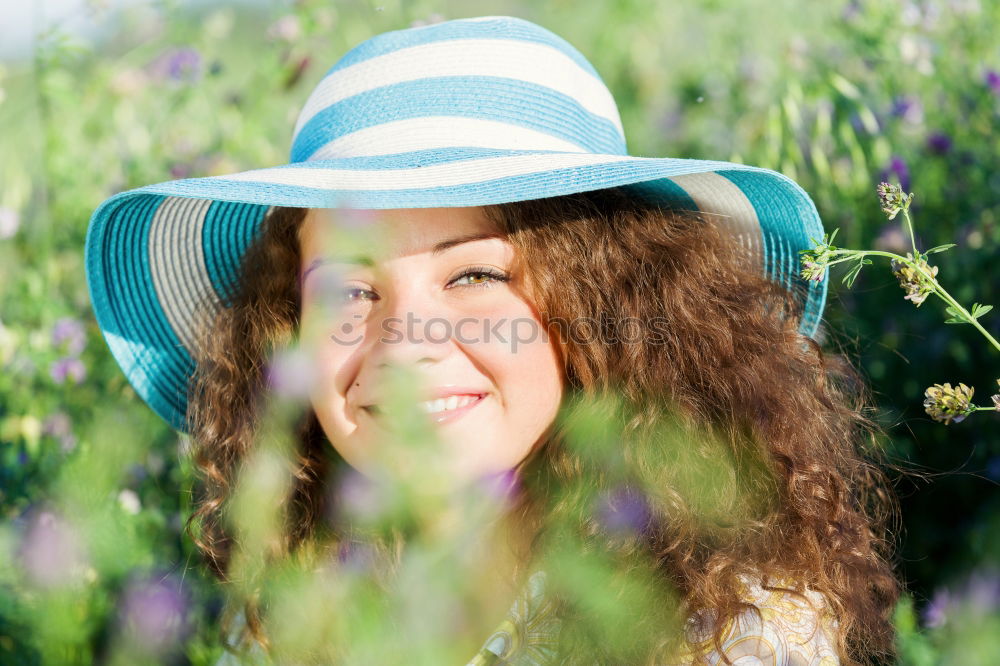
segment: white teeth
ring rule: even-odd
[[[435,413],[457,409],[468,405],[481,399],[482,395],[478,394],[474,395],[453,395],[446,398],[442,398],[418,403],[421,410],[427,413]],[[373,413],[377,413],[380,411],[377,406],[372,405],[364,408]]]
[[[434,413],[452,410],[465,406],[479,399],[479,395],[464,395],[462,396],[454,395],[447,398],[441,398],[429,401],[420,402],[420,406],[426,413]]]

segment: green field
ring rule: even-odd
[[[119,14],[89,2],[107,36],[92,43],[51,27],[25,61],[0,63],[0,663],[131,663],[144,660],[211,664],[222,653],[216,629],[223,600],[182,531],[193,481],[184,443],[131,390],[100,335],[89,304],[83,265],[84,239],[90,214],[101,201],[118,191],[175,178],[222,174],[285,162],[295,117],[313,86],[348,48],[377,33],[429,21],[489,14],[509,14],[535,21],[565,37],[592,61],[619,102],[630,152],[635,155],[731,160],[778,170],[798,181],[814,199],[828,231],[839,228],[838,244],[906,253],[909,241],[899,221],[882,214],[874,188],[885,179],[915,193],[912,211],[922,248],[953,242],[958,247],[934,257],[941,281],[963,304],[1000,302],[1000,3],[995,0],[652,0],[515,2],[399,0],[187,4],[152,0]],[[932,421],[921,407],[925,388],[935,383],[968,383],[982,406],[997,389],[1000,357],[971,326],[946,326],[943,305],[930,301],[918,309],[907,301],[887,265],[868,266],[849,291],[834,270],[822,344],[855,360],[870,384],[899,503],[898,570],[908,590],[896,613],[901,664],[996,664],[1000,650],[1000,414],[985,411],[948,426]],[[175,629],[143,639],[144,624],[131,616],[152,604]],[[989,313],[980,322],[1000,337],[1000,315]]]

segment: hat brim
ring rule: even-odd
[[[85,249],[88,286],[98,322],[112,353],[136,392],[174,428],[186,432],[187,385],[194,368],[191,352],[198,314],[229,304],[242,256],[270,207],[382,209],[487,205],[558,196],[625,185],[645,184],[665,205],[710,214],[731,225],[734,238],[760,258],[762,271],[794,293],[802,305],[801,333],[815,336],[826,298],[827,282],[807,282],[800,277],[799,252],[823,236],[823,227],[813,201],[792,179],[770,170],[727,162],[605,154],[453,148],[389,155],[320,160],[219,176],[169,181],[120,193],[102,202],[91,218]]]

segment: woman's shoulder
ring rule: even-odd
[[[701,615],[690,620],[685,663],[723,663],[723,655],[734,663],[773,664],[777,666],[831,666],[841,663],[836,649],[838,625],[824,595],[807,587],[796,587],[783,580],[780,584],[766,585],[757,580],[744,578],[740,597],[749,605],[726,625],[721,638],[721,650],[713,647],[710,642],[712,618]],[[695,650],[694,645],[707,645],[701,651]]]

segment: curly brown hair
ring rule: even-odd
[[[889,616],[898,594],[886,532],[895,509],[877,460],[876,427],[866,415],[870,408],[864,385],[843,357],[827,353],[797,330],[798,304],[788,291],[765,277],[719,225],[695,213],[663,209],[627,187],[485,207],[486,215],[513,246],[541,320],[555,333],[570,396],[615,395],[628,411],[621,447],[651,494],[652,525],[636,543],[654,562],[664,582],[680,592],[687,617],[708,610],[716,620],[710,642],[718,646],[727,623],[748,607],[739,590],[749,574],[779,589],[784,580],[822,593],[837,620],[838,650],[844,663],[876,663],[893,657],[893,631]],[[266,390],[265,363],[274,345],[296,334],[299,311],[299,228],[306,209],[275,208],[247,252],[233,301],[219,312],[200,340],[189,411],[202,489],[188,527],[212,569],[224,580],[233,543],[222,517],[241,464],[252,447]],[[535,527],[532,549],[543,543],[548,517],[567,510],[547,489],[582,478],[599,485],[607,481],[567,445],[557,429],[521,465],[528,482],[510,514]],[[322,529],[332,448],[309,409],[297,431],[298,461],[293,489],[285,505],[285,551],[292,552]],[[733,462],[726,482],[734,488],[705,503],[690,472],[699,460],[722,456]],[[558,327],[582,317],[601,322],[601,334],[579,342]],[[676,419],[689,435],[690,447],[661,446],[654,433]],[[650,661],[679,640],[674,636],[643,644],[635,660]],[[623,322],[656,322],[657,344],[635,339]],[[568,631],[580,652],[597,649],[584,634]],[[251,633],[264,642],[255,608],[248,615]],[[601,532],[584,523],[583,531],[599,540]]]

